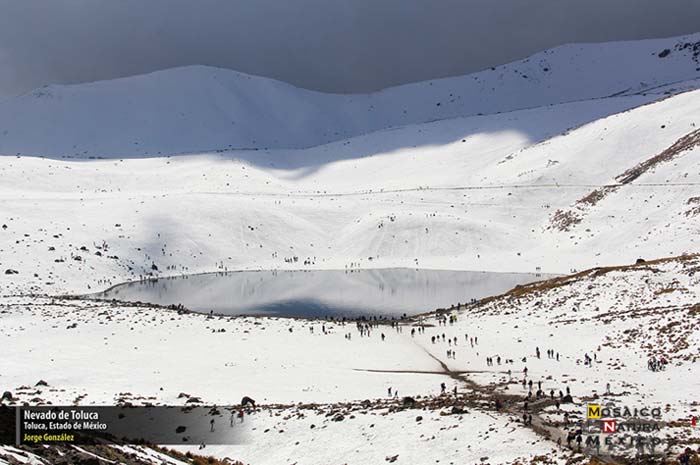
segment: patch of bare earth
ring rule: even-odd
[[[700,129],[697,129],[680,138],[676,142],[660,153],[638,164],[615,177],[617,184],[600,187],[575,202],[573,206],[567,210],[558,209],[550,219],[550,226],[546,229],[555,229],[561,231],[569,231],[583,220],[587,212],[607,196],[621,187],[634,181],[644,174],[652,170],[660,164],[669,162],[679,155],[700,145]],[[700,214],[700,205],[696,205],[700,200],[697,196],[688,200],[688,204],[694,204],[693,208],[685,213],[688,216]]]

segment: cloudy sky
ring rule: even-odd
[[[192,64],[212,65],[271,77],[312,89],[339,92],[367,91],[407,82],[466,73],[522,57],[539,50],[567,42],[600,41],[671,36],[700,31],[700,1],[694,0],[0,0],[0,98],[12,95],[46,84],[83,82],[135,74],[171,67]]]

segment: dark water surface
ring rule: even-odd
[[[257,315],[299,317],[319,317],[400,316],[405,313],[410,315],[447,307],[457,303],[499,294],[516,286],[545,278],[536,274],[430,270],[396,268],[353,271],[334,270],[328,271],[253,271],[203,274],[121,284],[93,297],[165,305],[180,304],[193,311],[218,313],[228,315]]]

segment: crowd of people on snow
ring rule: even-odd
[[[658,358],[653,357],[648,360],[647,366],[649,370],[653,372],[664,371],[668,362],[664,357]]]

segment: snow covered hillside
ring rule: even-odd
[[[672,92],[697,87],[700,67],[700,34],[677,38],[600,44],[566,45],[542,52],[523,60],[465,76],[407,85],[364,95],[330,95],[299,89],[277,81],[214,68],[188,67],[110,81],[72,86],[49,86],[0,103],[0,153],[55,157],[137,157],[220,149],[263,148],[299,148],[317,145],[387,128],[470,115],[489,114],[617,95]]]
[[[24,157],[0,157],[2,220],[0,266],[12,274],[3,275],[4,292],[82,292],[145,276],[242,269],[343,269],[347,267],[414,267],[487,271],[567,273],[573,270],[695,251],[698,238],[696,198],[700,196],[696,126],[700,112],[700,91],[690,91],[651,102],[649,96],[616,97],[498,114],[453,119],[383,131],[304,150],[240,151],[130,160],[67,161]]]
[[[236,404],[244,394],[254,396],[262,407],[250,411],[254,441],[241,447],[178,448],[190,452],[258,464],[400,463],[584,464],[592,451],[567,443],[588,402],[617,402],[658,406],[667,455],[700,441],[689,420],[698,414],[698,339],[700,172],[700,34],[673,39],[565,46],[473,75],[403,86],[368,95],[325,95],[234,72],[197,67],[78,86],[52,86],[0,103],[0,339],[3,348],[0,387],[11,391],[11,402],[34,404],[187,403]],[[205,272],[241,270],[348,270],[394,267],[555,274],[563,277],[513,289],[505,295],[440,311],[428,301],[424,315],[409,319],[368,323],[306,319],[207,316],[157,307],[58,295],[97,292],[124,281]],[[108,445],[83,451],[0,447],[0,463],[50,463],[58,456],[133,458],[133,463],[203,463],[182,455],[151,449]],[[284,297],[331,286],[310,278],[302,285],[283,280],[258,287]],[[361,305],[368,292],[361,281],[367,274],[344,279],[349,298]],[[528,391],[522,380],[542,384],[545,394],[523,408]],[[625,447],[609,451],[610,463],[639,463]],[[195,278],[183,292],[207,291]],[[228,291],[226,282],[207,292]],[[523,413],[533,415],[532,424],[523,424]],[[54,455],[44,461],[31,453]]]

